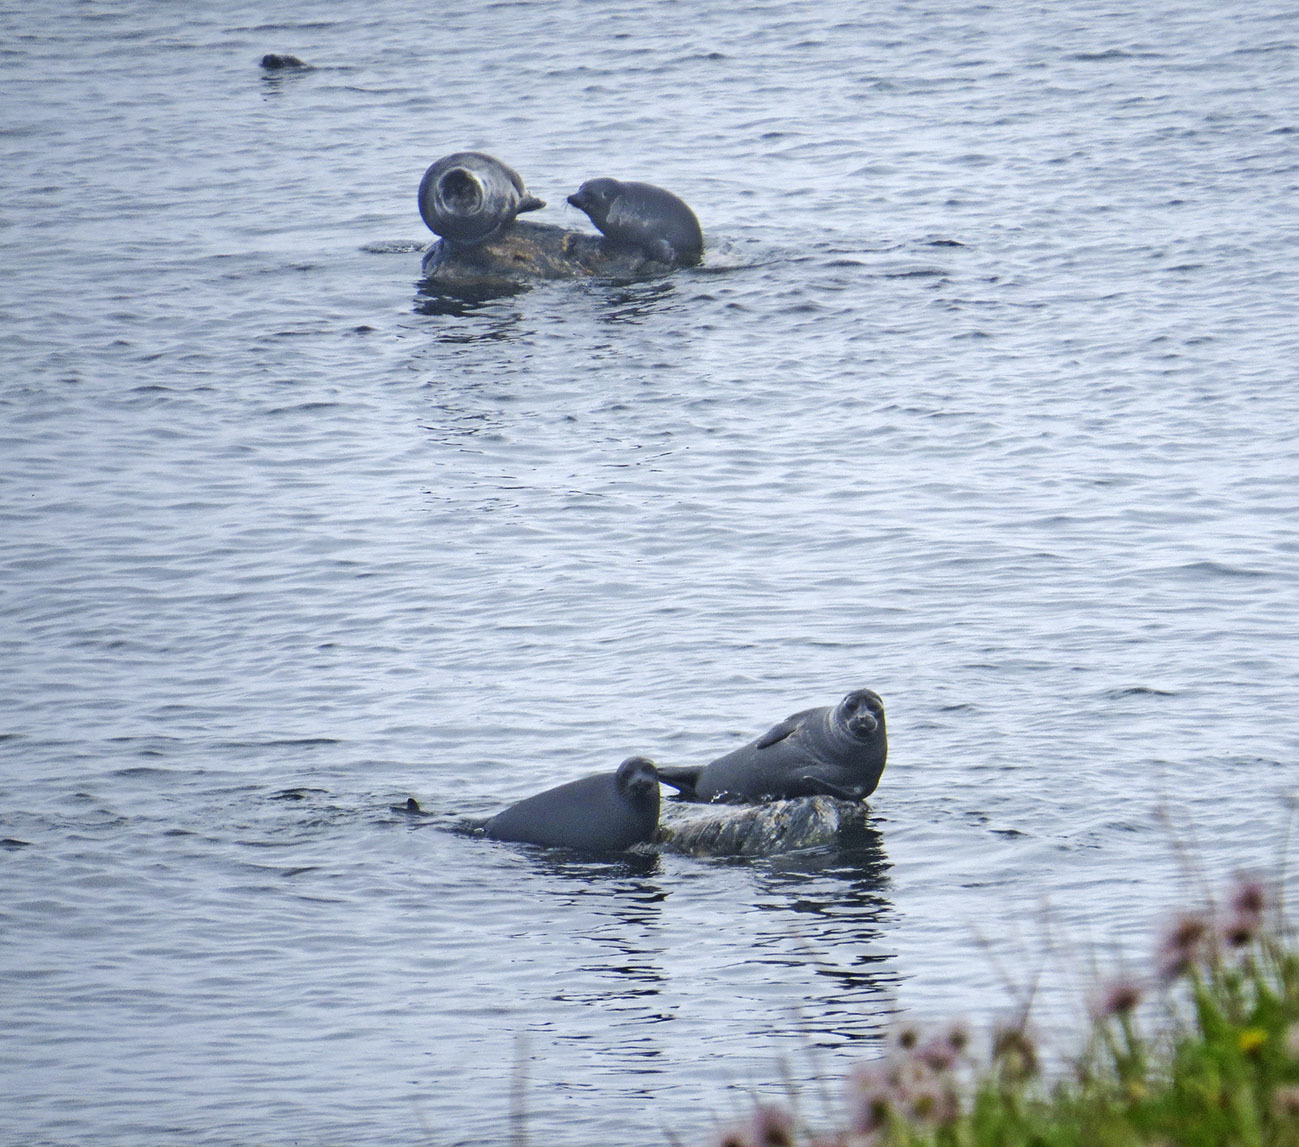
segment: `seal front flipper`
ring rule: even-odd
[[[803,721],[804,713],[799,713],[782,721],[760,736],[753,744],[753,749],[764,749],[783,741],[800,728]]]
[[[658,768],[658,779],[670,787],[677,789],[683,799],[688,800],[698,800],[695,788],[703,766],[695,767],[680,767]]]

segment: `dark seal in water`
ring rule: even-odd
[[[494,157],[478,152],[467,151],[454,153],[437,160],[426,171],[417,190],[420,215],[430,230],[454,244],[474,245],[484,242],[510,226],[519,214],[545,207],[544,202],[529,193],[517,172]]]
[[[653,762],[643,757],[631,757],[621,763],[616,772],[599,774],[567,783],[522,800],[488,820],[483,827],[485,834],[494,839],[603,852],[621,851],[652,840],[658,827],[660,797],[658,776]]]
[[[583,183],[578,191],[568,197],[569,203],[585,212],[605,237],[607,249],[634,249],[646,258],[671,266],[693,266],[701,261],[704,241],[700,226],[691,208],[674,194],[652,184],[620,181],[612,178],[597,178]]]
[[[849,693],[837,706],[809,709],[790,716],[753,741],[701,767],[659,769],[660,780],[680,791],[682,798],[688,801],[750,803],[820,794],[857,802],[874,792],[886,763],[887,741],[883,705],[878,695],[867,688]]]

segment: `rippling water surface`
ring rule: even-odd
[[[814,1117],[900,1013],[988,1021],[1040,972],[1043,1013],[1072,1016],[1092,958],[1143,964],[1156,915],[1186,891],[1174,849],[1182,841],[1212,877],[1277,857],[1299,741],[1299,387],[1299,28],[1286,4],[1154,3],[1127,14],[1102,6],[766,3],[710,13],[668,2],[318,6],[308,14],[202,3],[152,7],[110,2],[10,8],[0,58],[0,442],[0,999],[0,1138],[15,1144],[501,1143],[522,1108],[535,1142],[690,1144],[790,1080]],[[863,849],[739,863],[666,856],[643,865],[558,856],[462,837],[390,811],[411,795],[445,815],[473,815],[640,752],[668,765],[707,761],[792,712],[867,685],[886,698],[892,751]],[[501,155],[551,204],[539,219],[585,227],[563,196],[596,174],[651,179],[692,203],[709,239],[705,266],[646,283],[551,283],[509,298],[456,305],[420,294],[416,186],[428,162],[467,146]],[[256,62],[265,51],[296,52],[313,70],[264,75]]]

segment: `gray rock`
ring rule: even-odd
[[[661,805],[658,833],[651,848],[697,856],[769,856],[803,849],[849,847],[862,843],[868,836],[869,809],[865,804],[820,795],[749,805],[706,804],[668,801]]]

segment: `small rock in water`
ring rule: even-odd
[[[834,847],[852,844],[867,828],[869,809],[864,803],[843,801],[823,795],[752,805],[704,804],[672,801],[663,803],[655,848],[699,856],[764,856],[817,847]]]

